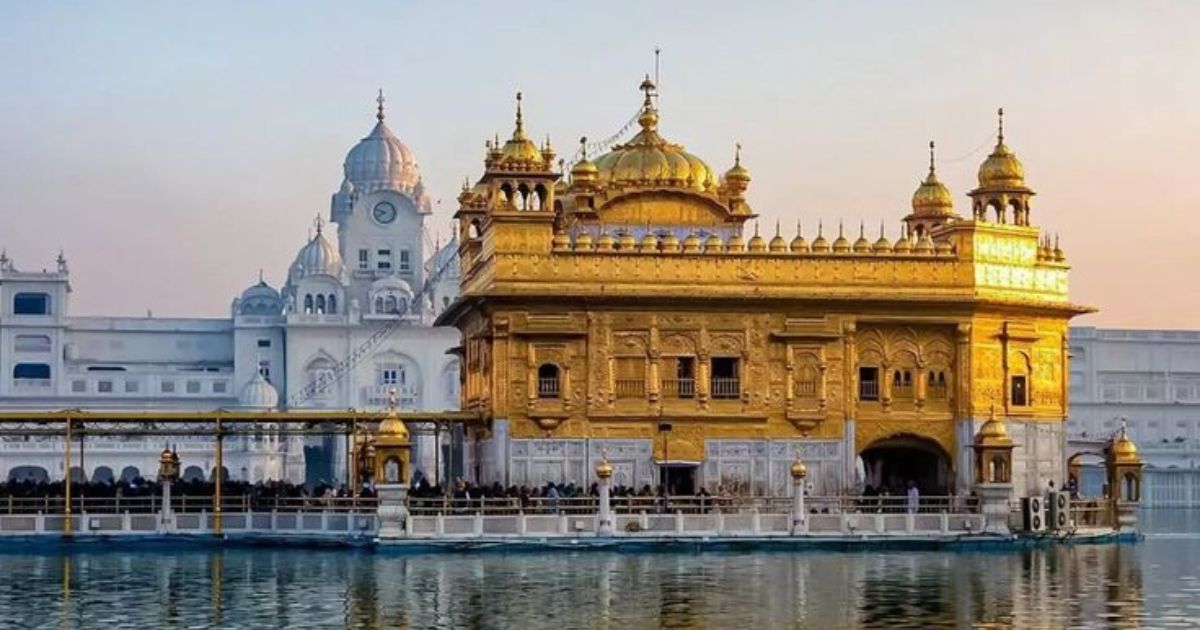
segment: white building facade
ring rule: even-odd
[[[1102,443],[1124,423],[1140,450],[1146,464],[1143,497],[1146,504],[1152,506],[1200,506],[1200,335],[1200,331],[1128,329],[1105,329],[1078,327],[1071,329],[1069,449],[1073,453],[1099,451]],[[1082,463],[1094,465],[1099,460],[1094,456],[1085,456]],[[1093,467],[1092,483],[1101,483]]]
[[[315,232],[298,252],[278,290],[261,278],[233,300],[229,318],[86,317],[70,313],[70,271],[61,253],[53,270],[24,271],[4,255],[0,262],[0,410],[102,409],[106,410],[323,409],[377,409],[386,405],[390,389],[398,391],[401,409],[434,411],[458,408],[459,362],[449,351],[460,343],[457,329],[431,326],[436,315],[458,296],[457,243],[430,245],[426,225],[431,205],[413,153],[387,128],[381,95],[374,128],[347,154],[341,187],[332,197],[329,219],[337,232],[318,217]],[[346,439],[268,437],[226,441],[224,464],[229,478],[256,482],[277,479],[333,484],[346,482]],[[85,463],[71,462],[74,479],[154,477],[163,441],[88,438]],[[66,473],[61,440],[12,439],[0,441],[0,479],[58,479]],[[211,441],[197,438],[178,442],[185,477],[211,477],[214,465]],[[444,440],[417,436],[413,463],[417,472],[436,479],[448,461],[433,445]]]

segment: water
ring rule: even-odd
[[[967,627],[1200,628],[1200,511],[1161,511],[1144,516],[1148,537],[1140,544],[1066,547],[1010,552],[921,552],[589,553],[438,555],[403,556],[339,550],[215,549],[172,547],[133,551],[129,547],[13,550],[0,554],[0,628],[205,628],[209,627],[368,628],[651,628],[905,628]]]

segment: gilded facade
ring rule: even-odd
[[[614,466],[617,485],[670,484],[676,492],[709,491],[787,495],[787,469],[797,453],[806,460],[816,494],[847,492],[865,485],[893,488],[914,480],[926,495],[969,490],[973,435],[994,407],[1007,418],[1015,442],[1014,479],[1020,494],[1064,478],[1068,320],[1088,309],[1069,302],[1064,252],[1033,225],[1023,167],[999,133],[996,147],[981,166],[969,213],[960,216],[931,159],[896,241],[858,226],[784,235],[780,225],[762,234],[746,195],[751,179],[738,150],[724,174],[660,134],[653,82],[644,81],[639,133],[592,160],[585,140],[566,174],[548,141],[539,145],[527,136],[519,95],[515,128],[509,140],[488,142],[483,176],[459,195],[461,297],[438,321],[459,327],[463,335],[463,405],[491,420],[491,429],[474,436],[480,480],[520,485],[554,481],[586,483],[602,450]]]

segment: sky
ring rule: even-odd
[[[997,107],[1005,107],[1006,142],[1022,160],[1035,197],[1031,220],[1060,239],[1071,266],[1071,300],[1101,309],[1076,324],[1120,327],[1200,328],[1200,296],[1195,280],[1200,254],[1200,182],[1196,147],[1200,147],[1200,2],[1128,2],[657,2],[610,0],[602,3],[392,2],[0,2],[0,244],[20,269],[50,268],[60,247],[70,262],[75,315],[226,316],[231,301],[260,271],[277,286],[317,215],[327,215],[346,152],[372,128],[377,88],[387,94],[388,124],[414,150],[436,207],[429,230],[446,239],[461,181],[481,174],[484,139],[511,131],[514,92],[523,90],[527,130],[552,137],[560,153],[570,155],[579,137],[603,138],[620,129],[641,103],[637,86],[660,48],[660,131],[724,172],[739,141],[753,178],[748,197],[768,233],[779,219],[785,226],[865,222],[874,237],[882,220],[893,239],[926,166],[928,140],[938,141],[939,172],[965,213],[978,164],[991,147]]]

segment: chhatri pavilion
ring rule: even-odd
[[[597,157],[588,157],[586,141],[565,176],[552,147],[529,139],[518,96],[515,128],[507,141],[488,142],[482,177],[458,196],[462,295],[438,320],[463,332],[463,408],[481,413],[490,423],[468,439],[480,482],[516,485],[561,482],[590,483],[603,453],[613,467],[614,485],[668,485],[673,493],[789,494],[789,468],[798,455],[807,464],[813,494],[839,494],[869,486],[897,490],[914,481],[924,495],[969,492],[974,478],[974,438],[995,409],[1011,438],[1013,494],[1031,494],[1064,481],[1069,319],[1092,309],[1069,302],[1065,254],[1035,226],[1023,166],[999,132],[997,145],[980,167],[968,210],[960,214],[931,161],[897,240],[821,229],[807,235],[760,234],[746,195],[752,178],[739,153],[723,174],[661,134],[654,83],[645,80],[636,136]]]

